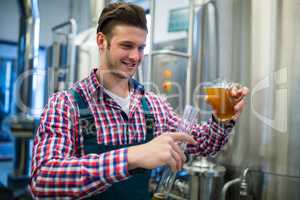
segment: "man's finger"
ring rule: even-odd
[[[177,143],[173,142],[172,144],[171,142],[172,149],[180,156],[181,166],[180,166],[181,168],[183,164],[186,160],[186,157],[183,151]]]
[[[181,157],[179,153],[174,150],[172,152],[172,156],[176,163],[176,170],[182,169],[181,168],[183,164],[182,158]]]
[[[249,89],[247,87],[243,87],[238,89],[238,88],[233,87],[232,89],[231,87],[231,93],[230,93],[232,97],[235,97],[240,98],[245,96],[249,93]]]
[[[237,112],[241,112],[245,105],[245,101],[243,100],[239,102],[234,106],[235,111]]]
[[[249,93],[249,89],[247,87],[243,87],[238,90],[236,90],[236,95],[232,95],[235,96],[240,96],[244,97],[245,96]]]
[[[241,90],[242,95],[244,96],[248,95],[249,91],[250,90],[246,87],[243,87]]]
[[[190,144],[197,144],[197,143],[192,136],[188,135],[189,134],[178,132],[174,132],[176,133],[170,133],[170,135],[174,141],[175,142],[184,142]]]
[[[177,171],[176,166],[176,159],[175,161],[174,157],[171,157],[168,161],[167,163],[173,172],[176,172]]]
[[[234,87],[230,89],[230,93],[232,97],[233,96],[234,97],[238,95],[238,91],[236,87]]]

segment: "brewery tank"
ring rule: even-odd
[[[196,6],[195,10],[192,47],[192,66],[190,70],[184,70],[186,65],[180,66],[181,75],[189,74],[186,79],[190,86],[185,93],[184,97],[189,96],[190,101],[182,101],[202,108],[206,105],[198,103],[202,101],[198,97],[198,86],[202,82],[220,78],[238,82],[250,89],[246,107],[237,123],[228,143],[222,151],[216,155],[215,160],[226,167],[225,182],[241,176],[244,169],[249,168],[246,178],[248,197],[254,199],[272,200],[291,199],[300,199],[300,158],[298,154],[300,147],[300,122],[299,102],[300,64],[300,0],[194,0],[193,2]],[[239,199],[239,187],[233,187],[228,190],[227,199]],[[154,70],[165,65],[157,65],[159,58],[158,56],[146,66]],[[152,79],[155,83],[159,83],[160,74],[152,73]],[[210,116],[206,111],[201,115],[203,120]],[[181,81],[183,87],[187,85]]]
[[[238,82],[248,87],[251,91],[247,99],[247,105],[232,135],[228,145],[216,156],[216,161],[227,166],[227,181],[240,175],[243,169],[250,168],[247,179],[248,185],[248,195],[254,199],[272,200],[291,199],[300,199],[300,158],[298,154],[300,147],[300,123],[299,100],[300,90],[299,86],[300,80],[300,38],[300,0],[225,0],[227,1],[217,0],[214,3],[216,10],[216,21],[217,27],[212,34],[215,36],[217,47],[214,54],[217,63],[213,66],[216,70],[211,70],[211,66],[202,60],[198,59],[194,70],[201,71],[200,81],[205,81],[212,78],[220,78]],[[228,199],[239,199],[238,189],[228,195]],[[209,45],[200,49],[204,58],[206,53],[211,51]],[[194,56],[199,56],[199,52],[193,51]],[[210,41],[212,36],[207,36]],[[200,31],[196,27],[195,31]]]

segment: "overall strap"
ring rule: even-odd
[[[155,119],[153,113],[151,113],[149,105],[145,96],[144,95],[141,99],[142,108],[144,113],[146,124],[146,142],[147,142],[153,139],[154,135],[154,127]],[[86,119],[86,118],[90,119],[91,118],[94,120],[92,113],[86,100],[73,88],[71,88],[70,91],[79,107],[79,120]]]
[[[72,94],[74,98],[76,103],[78,104],[79,110],[80,118],[84,118],[90,115],[92,115],[92,112],[91,112],[88,104],[86,100],[73,88],[72,88],[70,89],[69,90],[71,94]]]
[[[71,94],[72,94],[78,106],[79,110],[79,129],[85,138],[86,137],[93,137],[96,133],[95,121],[92,113],[86,100],[73,88],[72,88],[70,89],[69,90]],[[79,143],[79,139],[77,138],[75,138],[76,147],[76,151],[80,154],[81,154],[82,147]]]
[[[148,102],[147,101],[145,96],[143,96],[141,100],[142,106],[144,113],[146,124],[146,142],[147,142],[153,139],[154,135],[154,127],[155,119],[153,113],[151,113]]]

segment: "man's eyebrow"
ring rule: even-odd
[[[129,44],[131,45],[135,45],[137,44],[131,41],[121,41],[120,44],[125,44],[125,45]],[[137,46],[141,47],[145,47],[147,45],[145,44],[142,44]]]

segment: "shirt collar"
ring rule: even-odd
[[[87,87],[88,91],[91,96],[95,95],[97,91],[102,90],[103,90],[103,86],[99,81],[97,78],[97,73],[96,75],[97,69],[95,69],[97,68],[93,69],[89,76],[87,80],[88,80],[87,83]]]
[[[129,81],[130,88],[133,88],[134,90],[134,92],[138,92],[142,94],[144,94],[145,90],[143,85],[136,80],[131,78]]]
[[[97,94],[100,94],[96,92],[102,91],[101,92],[101,94],[104,90],[104,88],[103,86],[99,81],[97,78],[97,68],[93,69],[88,78],[87,84],[87,88],[90,95],[93,96]],[[143,95],[145,91],[144,86],[136,80],[132,78],[129,81],[130,88],[132,88],[134,89],[133,94],[136,93],[142,94]]]

